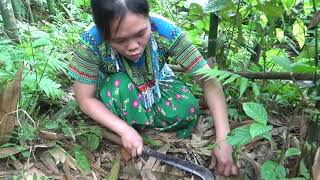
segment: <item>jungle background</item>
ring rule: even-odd
[[[182,28],[212,66],[210,71],[198,72],[208,78],[218,78],[223,87],[228,105],[228,112],[232,130],[226,140],[234,146],[234,156],[248,163],[241,164],[248,179],[320,179],[320,159],[319,155],[320,123],[319,117],[320,113],[319,60],[319,38],[318,25],[320,20],[319,1],[313,0],[214,0],[205,1],[185,0],[149,0],[153,12],[163,15]],[[197,179],[197,177],[148,157],[132,159],[120,146],[116,144],[107,131],[82,114],[74,100],[72,90],[72,81],[67,74],[68,63],[72,57],[73,47],[79,36],[92,22],[90,0],[1,0],[0,39],[0,179]],[[170,133],[143,132],[144,142],[158,151],[179,157],[208,168],[211,149],[218,148],[214,141],[213,121],[203,104],[202,113],[196,129],[191,138],[180,140]],[[177,75],[185,81],[195,95],[201,99],[202,92],[189,75],[182,73],[180,67],[169,60]]]

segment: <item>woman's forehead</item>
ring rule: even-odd
[[[136,14],[131,12],[128,12],[123,18],[119,18],[115,20],[111,23],[111,35],[112,39],[117,38],[128,38],[135,35],[146,28],[150,26],[149,18],[146,17],[140,14]]]

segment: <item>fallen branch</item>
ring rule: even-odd
[[[230,72],[236,74],[249,79],[259,79],[278,80],[314,80],[314,76],[315,77],[313,73],[301,73],[283,72],[267,72],[263,73],[259,72]],[[184,72],[182,67],[179,65],[169,65],[169,66],[173,71],[178,72]],[[317,77],[320,78],[320,74],[318,74]]]

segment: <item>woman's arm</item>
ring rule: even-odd
[[[219,173],[229,177],[230,174],[235,175],[237,174],[237,166],[234,165],[232,159],[232,146],[226,143],[226,139],[227,135],[230,130],[225,99],[224,95],[223,90],[218,80],[216,78],[208,80],[202,79],[198,81],[202,87],[204,92],[204,96],[210,111],[213,117],[215,126],[216,134],[216,143],[218,143],[219,147],[214,149],[211,155],[217,157],[217,162],[216,164],[212,156],[211,167],[215,166]],[[210,68],[207,64],[204,68],[208,69]],[[195,79],[200,79],[199,77]]]
[[[85,84],[75,80],[74,87],[75,97],[82,111],[91,118],[98,122],[100,124],[109,129],[110,129],[116,133],[121,137],[123,145],[133,157],[142,153],[143,143],[141,136],[130,126],[124,121],[108,110],[104,104],[99,101],[96,97],[96,85]]]

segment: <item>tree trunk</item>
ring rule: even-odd
[[[9,38],[13,41],[18,43],[19,41],[18,30],[15,17],[14,14],[11,2],[11,0],[1,0],[0,7],[1,12],[3,19],[5,31]]]
[[[29,18],[29,22],[32,23],[34,23],[33,13],[32,12],[31,5],[29,0],[25,0],[25,1],[27,8],[27,13]]]
[[[16,1],[18,0],[11,0],[14,13],[16,19],[22,22],[21,8],[18,2]]]
[[[301,156],[306,166],[310,173],[314,175],[313,179],[319,180],[319,171],[318,167],[314,167],[319,165],[316,158],[315,160],[317,150],[320,146],[320,116],[318,113],[309,123],[307,140],[303,148],[302,154]],[[319,67],[318,36],[318,30],[316,26],[314,33],[315,43],[315,52],[314,56],[315,62],[315,67],[317,68]],[[320,81],[319,74],[315,73],[314,84],[315,82],[316,88],[316,96],[320,97]],[[315,109],[316,107],[319,111],[320,109],[320,102],[318,99],[315,104]],[[313,0],[313,8],[315,15],[317,12],[315,0]]]
[[[208,46],[208,64],[209,64],[211,68],[215,62],[212,61],[216,58],[216,47],[217,41],[218,23],[219,20],[218,17],[215,13],[210,13],[210,27],[209,31]],[[219,64],[221,62],[219,62],[218,61],[219,68],[222,64]]]
[[[47,3],[50,17],[51,16],[55,16],[56,14],[55,8],[55,4],[54,0],[47,0]]]

